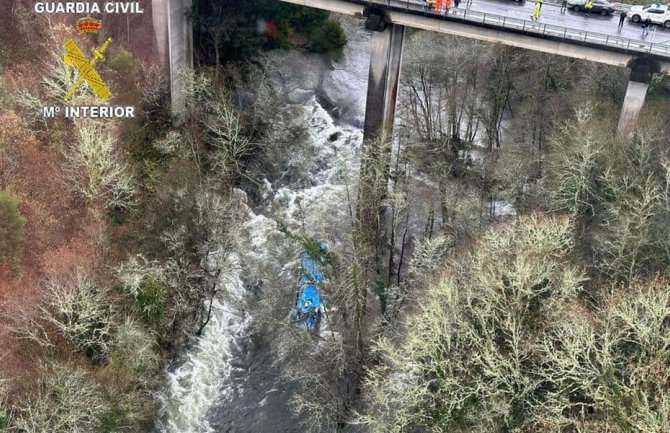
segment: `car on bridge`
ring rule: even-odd
[[[591,13],[598,13],[604,16],[612,14],[616,9],[615,5],[606,0],[592,0],[592,6]],[[586,11],[585,5],[587,0],[570,0],[568,3],[568,7],[572,10],[576,12],[582,11]]]
[[[670,29],[670,12],[667,6],[659,3],[645,6],[632,6],[629,12],[630,19],[635,23],[645,21],[648,17],[652,23],[662,25],[666,28]]]

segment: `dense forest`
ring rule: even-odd
[[[285,323],[292,295],[276,268],[254,270],[252,299],[235,301],[254,311],[252,344],[269,348],[292,395],[286,403],[306,432],[616,432],[667,433],[670,428],[670,111],[670,85],[665,77],[654,77],[637,130],[629,136],[616,136],[616,125],[629,74],[625,69],[415,30],[408,34],[405,45],[393,143],[372,139],[360,144],[357,167],[342,166],[338,173],[344,193],[296,222],[273,208],[272,255],[288,258],[328,241],[328,329],[319,337]],[[171,115],[167,74],[150,50],[151,32],[130,33],[131,22],[109,19],[98,43],[110,34],[123,43],[112,47],[100,69],[118,89],[113,103],[137,106],[138,116],[131,120],[42,118],[41,107],[59,102],[77,77],[56,49],[75,31],[72,25],[31,13],[28,3],[0,0],[9,18],[0,33],[0,346],[0,433],[79,433],[148,432],[154,429],[166,367],[209,326],[213,300],[228,297],[221,278],[240,266],[241,253],[255,241],[245,220],[265,198],[264,184],[304,183],[311,151],[303,146],[307,126],[287,123],[293,109],[273,85],[272,76],[280,68],[269,54],[276,50],[313,57],[337,55],[347,41],[343,17],[267,0],[196,0],[191,11],[196,68],[183,74],[184,113]],[[82,87],[71,104],[90,105],[92,96]],[[149,13],[132,24],[150,27]],[[36,63],[34,52],[47,53]]]

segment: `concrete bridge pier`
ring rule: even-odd
[[[371,53],[366,105],[364,129],[364,140],[380,136],[382,140],[391,140],[399,82],[405,27],[401,25],[392,24],[385,21],[383,12],[372,9],[367,12],[366,28],[374,30]]]
[[[381,139],[383,145],[391,143],[399,82],[405,26],[388,23],[384,11],[377,11],[372,7],[365,10],[366,28],[374,31],[371,52],[364,126],[363,155],[366,151],[365,146],[370,146],[374,149]],[[370,152],[368,157],[361,156],[360,183],[358,195],[357,215],[360,226],[361,240],[374,255],[369,258],[366,268],[376,270],[374,280],[385,280],[393,265],[393,251],[390,247],[391,239],[389,234],[390,210],[382,204],[387,193],[387,181],[390,173],[391,145],[380,152]],[[376,178],[381,174],[382,178]]]
[[[167,33],[168,35],[167,21],[168,5],[167,0],[152,0],[152,17],[156,52],[158,56],[161,66],[165,67],[168,63],[169,59],[168,50],[168,40]]]
[[[191,70],[193,67],[193,32],[191,20],[187,15],[191,10],[192,0],[167,0],[169,7],[167,16],[168,20],[169,60],[170,84],[171,102],[172,112],[178,116],[183,113],[184,107],[184,101],[182,93],[182,82],[181,75],[184,70]]]
[[[170,82],[171,107],[173,114],[178,116],[184,111],[184,101],[181,92],[182,83],[181,78],[182,70],[193,68],[193,37],[192,24],[189,16],[192,0],[152,0],[152,17],[157,51],[161,64],[168,67]]]
[[[638,121],[639,115],[644,104],[648,87],[654,72],[658,72],[657,68],[650,62],[642,60],[636,60],[633,65],[621,111],[617,129],[617,135],[622,136],[633,133]]]

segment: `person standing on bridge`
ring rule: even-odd
[[[625,10],[621,10],[619,15],[620,15],[618,27],[619,32],[620,31],[624,24],[626,16],[627,18],[627,13]]]
[[[544,1],[545,0],[536,0],[536,4],[539,4],[539,6],[540,12]]]
[[[591,0],[587,0],[585,4],[586,17],[588,17],[590,16],[590,12],[593,6],[593,4]]]
[[[454,0],[454,2],[455,8],[459,8],[460,2],[460,0]]]
[[[652,23],[650,17],[648,17],[643,21],[642,28],[642,36],[643,38],[647,36],[649,32],[649,29]]]
[[[533,9],[533,13],[531,17],[533,21],[538,21],[540,16],[541,4],[538,2],[536,2]]]
[[[469,8],[472,4],[472,0],[467,0],[466,7],[467,8]]]
[[[563,13],[567,11],[568,4],[568,0],[561,0],[561,7],[560,12]]]

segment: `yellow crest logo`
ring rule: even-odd
[[[95,95],[102,100],[106,100],[111,96],[111,92],[106,84],[94,68],[95,63],[99,60],[104,61],[103,54],[112,40],[110,36],[100,47],[93,49],[93,57],[89,60],[84,54],[72,38],[68,38],[65,42],[64,46],[66,51],[64,58],[66,64],[75,66],[79,70],[79,75],[74,83],[67,92],[65,99],[67,101],[71,99],[75,92],[84,81],[88,83]]]

